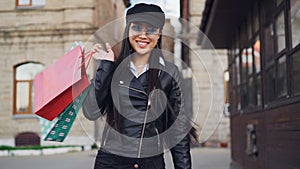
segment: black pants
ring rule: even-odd
[[[132,158],[120,156],[106,152],[100,149],[95,160],[95,164],[94,169],[165,169],[165,165],[163,155],[153,156],[155,157],[143,158]]]

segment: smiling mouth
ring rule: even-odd
[[[149,43],[150,42],[146,42],[136,41],[139,46],[139,47],[143,48],[147,46]]]

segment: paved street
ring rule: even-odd
[[[93,159],[94,161],[96,151],[84,151],[84,152],[53,155],[35,156],[28,156],[6,157],[0,157],[0,168],[3,169],[92,169],[93,167]]]
[[[199,149],[192,149],[193,167],[195,169],[229,169],[230,165],[231,159],[230,149],[209,148],[203,148],[201,149],[197,148]]]
[[[96,155],[96,151],[84,151],[86,152],[64,154],[54,155],[40,156],[6,157],[0,157],[0,168],[3,169],[64,169],[93,169],[94,160]],[[230,153],[229,149],[209,148],[192,148],[193,165],[193,169],[229,169],[230,163]],[[171,161],[171,157],[169,153],[166,156],[166,161],[167,169],[173,169]]]
[[[230,155],[230,149],[216,148],[194,148],[191,150],[192,158],[192,163],[193,169],[229,169],[230,167],[231,158]],[[174,169],[171,162],[171,156],[172,155],[168,154],[166,156],[166,161],[167,169]]]

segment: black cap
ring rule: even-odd
[[[126,16],[126,23],[128,24],[132,22],[143,22],[147,23],[151,25],[162,29],[165,23],[165,15],[161,8],[159,6],[151,4],[140,3],[135,5],[127,11]]]

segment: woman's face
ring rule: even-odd
[[[156,45],[160,36],[160,29],[152,26],[145,23],[131,23],[129,27],[129,40],[132,47],[136,53],[142,55],[149,54]]]

